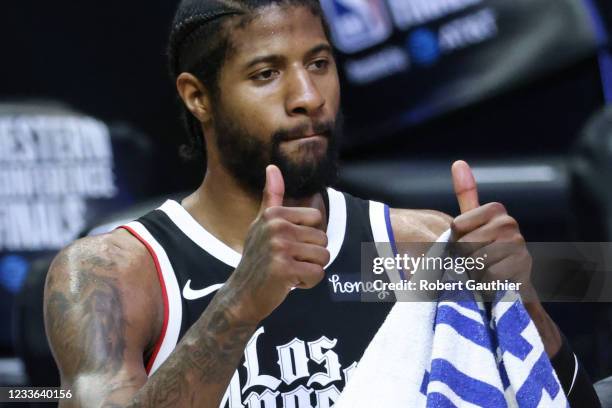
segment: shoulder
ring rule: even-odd
[[[390,208],[389,213],[390,220],[396,242],[435,242],[439,236],[449,229],[454,218],[440,211],[425,209],[412,209]],[[371,206],[374,201],[361,198],[342,192],[350,198],[356,199]]]
[[[163,323],[163,306],[161,290],[153,260],[144,245],[122,228],[107,234],[79,239],[61,251],[54,259],[47,275],[45,290],[45,317],[48,334],[56,352],[70,342],[57,340],[71,330],[77,330],[82,333],[94,330],[89,326],[92,318],[109,328],[117,329],[125,342],[132,342],[137,349],[148,350],[155,341]],[[80,341],[75,337],[72,342],[76,344]]]
[[[453,218],[445,213],[433,210],[396,209],[392,208],[390,211],[390,218],[396,242],[433,242],[443,233],[450,228]]]
[[[50,268],[50,275],[63,275],[67,278],[89,271],[93,271],[97,274],[113,278],[124,280],[140,279],[155,270],[155,265],[145,246],[128,232],[122,228],[106,234],[79,239],[62,250],[55,258]]]

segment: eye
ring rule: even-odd
[[[315,70],[322,71],[328,68],[328,67],[330,63],[327,59],[319,59],[312,62],[311,65]]]
[[[270,69],[266,69],[252,76],[251,79],[258,81],[267,81],[271,80],[275,78],[279,75],[279,71]]]

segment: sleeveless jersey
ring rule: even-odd
[[[392,303],[360,302],[359,289],[353,284],[361,280],[361,242],[393,242],[388,207],[380,203],[363,200],[329,188],[326,195],[328,222],[327,232],[330,257],[323,280],[312,289],[291,291],[283,303],[261,323],[247,344],[241,361],[222,400],[221,407],[276,408],[325,408],[333,405],[369,343],[391,308]],[[149,375],[159,368],[186,332],[205,310],[214,295],[238,265],[242,256],[208,232],[176,201],[168,200],[159,208],[124,226],[132,234],[146,246],[154,260],[162,290],[164,306],[164,322],[162,332],[146,367]]]

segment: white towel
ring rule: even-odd
[[[523,306],[519,296],[514,293],[506,293],[493,306],[489,320],[483,304],[475,299],[465,301],[413,302],[397,302],[367,349],[334,408],[357,408],[464,407],[569,407],[566,398],[548,358],[536,328]],[[439,238],[437,242],[448,242],[450,235],[449,230]],[[398,293],[398,299],[408,300],[406,293]]]

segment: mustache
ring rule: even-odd
[[[314,134],[321,135],[328,139],[330,138],[335,128],[335,121],[327,121],[325,122],[313,122],[312,124],[306,123],[295,127],[291,129],[280,129],[273,134],[272,139],[275,143],[294,140],[310,136]]]

